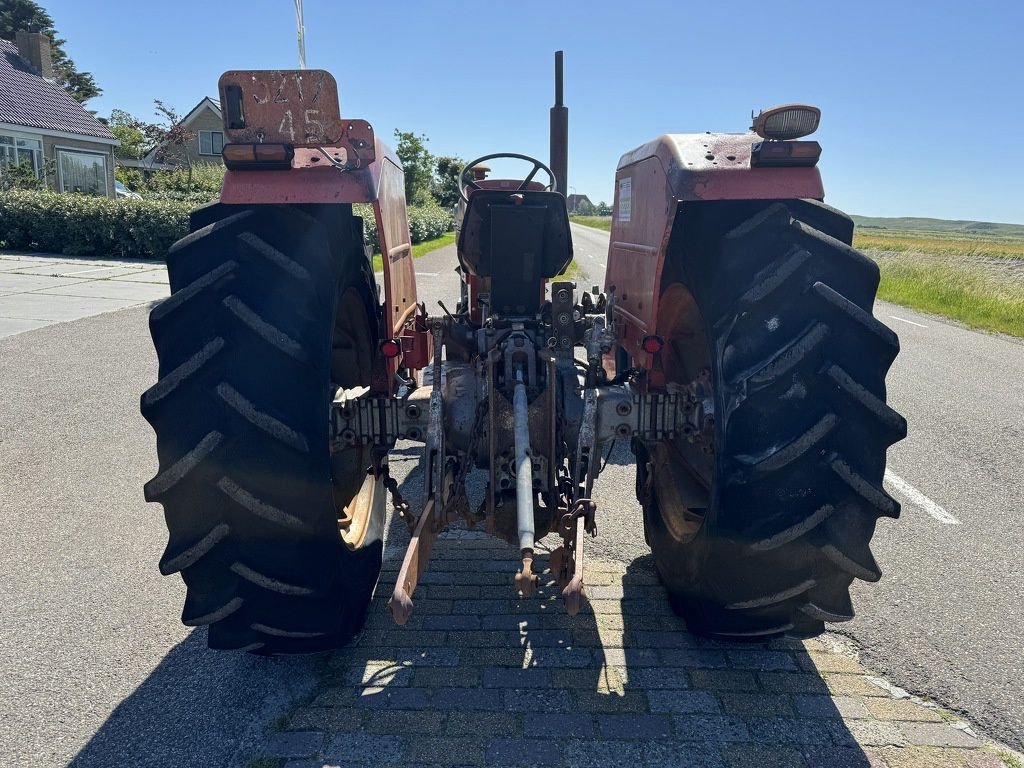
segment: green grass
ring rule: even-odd
[[[412,254],[413,258],[418,258],[430,252],[455,243],[456,233],[452,231],[444,234],[437,238],[425,241],[412,245]],[[374,271],[381,271],[383,267],[382,255],[376,252],[373,256],[373,267]]]
[[[612,216],[569,216],[571,222],[607,231],[611,231],[612,221]]]
[[[553,279],[556,280],[566,279],[570,280],[577,280],[585,278],[587,275],[575,261],[571,261],[565,271]]]
[[[998,756],[1007,767],[1008,768],[1024,768],[1024,763],[1016,756],[1007,750],[999,748],[996,752]]]
[[[977,258],[995,258],[1024,260],[1024,239],[1000,238],[994,237],[945,234],[930,232],[904,231],[856,228],[853,246],[866,251],[878,250],[893,253],[919,253],[942,256]]]
[[[980,235],[985,236],[1008,237],[1024,240],[1024,224],[1013,224],[959,220],[951,220],[928,218],[902,217],[892,218],[851,215],[858,228],[877,228],[889,230],[911,230],[919,232],[954,234],[971,237]]]
[[[881,279],[878,294],[879,298],[926,312],[946,316],[972,327],[1024,337],[1024,281],[997,280],[975,267],[951,263],[932,263],[908,260],[884,259],[880,261]]]

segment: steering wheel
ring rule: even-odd
[[[472,177],[472,171],[479,165],[485,161],[500,158],[506,158],[522,160],[532,164],[533,166],[530,172],[520,184],[516,191],[522,191],[528,189],[530,183],[538,171],[542,170],[548,175],[549,183],[545,187],[545,191],[557,191],[557,186],[554,174],[550,168],[539,160],[529,156],[515,153],[495,153],[478,158],[465,165],[460,173],[459,195],[462,201],[468,203],[468,198],[465,192],[465,187],[468,186],[475,190],[483,189]]]

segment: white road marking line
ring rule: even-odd
[[[903,496],[906,500],[922,509],[939,522],[949,525],[961,525],[960,521],[939,505],[923,494],[899,476],[886,468],[884,479],[898,495]]]
[[[889,315],[890,318],[894,319],[922,328],[928,328],[928,326],[900,317],[893,315]]]

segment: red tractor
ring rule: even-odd
[[[584,542],[603,513],[591,498],[603,447],[616,438],[632,442],[647,541],[674,605],[694,632],[728,639],[815,635],[825,622],[851,619],[850,582],[881,576],[868,547],[878,516],[897,517],[900,507],[882,488],[886,448],[905,435],[905,421],[885,404],[885,375],[899,348],[896,336],[870,314],[879,270],[852,247],[852,221],[822,203],[818,142],[799,140],[817,127],[818,110],[794,105],[763,112],[748,134],[663,135],[620,159],[605,289],[596,297],[559,278],[573,257],[565,199],[565,112],[560,96],[552,113],[552,167],[523,155],[490,155],[465,166],[457,221],[461,299],[454,310],[431,315],[417,300],[400,164],[365,121],[341,118],[334,79],[323,70],[227,72],[220,80],[228,170],[219,202],[195,211],[188,234],[167,256],[172,296],[153,310],[150,325],[160,364],[159,381],[142,396],[142,412],[156,430],[160,469],[146,487],[147,499],[163,503],[171,537],[160,570],[181,573],[188,588],[182,621],[209,625],[209,646],[269,653],[315,651],[343,645],[361,630],[381,566],[387,493],[413,532],[389,606],[397,622],[405,623],[437,533],[459,517],[517,545],[523,559],[508,588],[526,596],[535,591],[534,543],[548,534],[563,539],[549,559],[571,615],[579,610],[584,592]],[[388,472],[388,453],[401,439],[423,443],[423,504],[412,510]],[[353,203],[372,203],[383,261],[381,297]],[[481,179],[480,165],[498,157],[519,158],[531,167],[521,180]],[[485,497],[471,505],[464,484],[474,467],[487,472]]]

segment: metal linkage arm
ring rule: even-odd
[[[602,443],[612,439],[636,437],[649,441],[668,440],[683,437],[695,444],[708,442],[712,439],[714,419],[713,403],[710,398],[703,398],[692,392],[638,394],[627,385],[597,388],[598,409],[597,418],[597,442]]]
[[[372,445],[386,449],[392,448],[398,439],[424,441],[428,423],[428,405],[431,387],[417,389],[406,399],[383,397],[370,397],[361,388],[357,390],[342,390],[331,406],[331,447],[335,451],[354,446]]]

